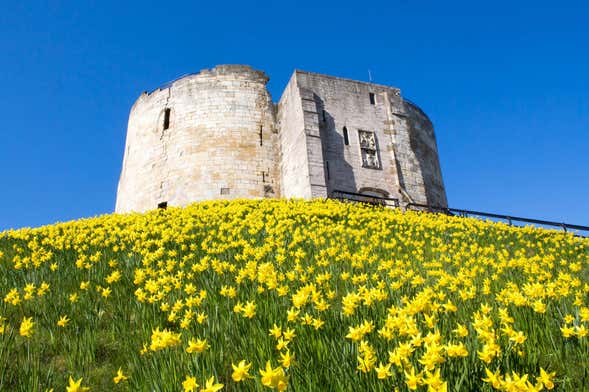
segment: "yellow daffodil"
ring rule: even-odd
[[[66,388],[66,392],[86,392],[90,390],[90,388],[89,387],[85,387],[81,385],[83,380],[83,378],[81,378],[76,381],[75,382],[71,376],[70,375],[68,385]]]
[[[216,383],[215,382],[214,376],[208,379],[205,384],[204,388],[201,388],[199,392],[215,392],[223,388],[224,384]]]
[[[200,353],[205,351],[209,346],[206,340],[207,339],[190,339],[188,343],[188,347],[186,348],[186,352],[189,353]]]
[[[270,361],[267,361],[265,369],[260,369],[261,379],[263,385],[271,388],[275,388],[282,392],[287,389],[288,379],[285,374],[281,367],[273,368]]]
[[[487,377],[481,380],[492,385],[494,389],[499,389],[501,388],[502,378],[499,372],[500,371],[492,372],[487,368],[485,368],[485,372]]]
[[[193,377],[187,375],[184,381],[182,382],[183,392],[196,392],[196,388],[198,388],[199,384],[197,384],[196,379],[197,378]]]
[[[32,317],[27,317],[29,318],[24,317],[20,325],[19,334],[24,337],[30,338],[32,336],[33,332],[34,322],[32,321]]]
[[[241,360],[238,365],[236,365],[232,364],[233,371],[232,375],[232,379],[237,382],[243,381],[247,379],[252,377],[248,372],[252,365],[244,360]]]
[[[390,370],[390,364],[383,365],[382,363],[379,363],[379,366],[375,367],[374,371],[375,370],[377,374],[377,378],[380,379],[385,379],[391,376],[392,376],[392,374]]]
[[[113,379],[114,383],[116,384],[120,383],[120,382],[128,379],[128,377],[124,375],[122,370],[123,369],[119,368],[116,375]]]
[[[556,372],[547,373],[543,368],[540,368],[540,376],[537,377],[537,381],[542,383],[546,389],[550,390],[554,388],[553,378],[555,377],[556,373]]]
[[[59,320],[57,321],[57,325],[60,327],[66,327],[70,320],[67,315],[63,315],[65,316],[61,316]]]
[[[288,368],[291,366],[292,362],[294,359],[294,355],[295,354],[291,355],[289,350],[288,350],[285,352],[280,354],[280,359],[279,361],[284,368]]]
[[[417,374],[415,374],[415,370],[412,366],[410,371],[409,374],[406,370],[404,373],[405,377],[405,382],[407,386],[410,390],[416,390],[418,386],[422,384],[422,380],[421,373]]]

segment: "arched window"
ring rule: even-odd
[[[347,145],[349,145],[349,139],[347,127],[344,126],[343,129],[344,144]]]

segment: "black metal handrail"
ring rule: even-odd
[[[391,198],[379,196],[370,195],[359,193],[336,190],[332,190],[330,198],[331,198],[343,201],[347,201],[360,202],[371,204],[399,208],[399,200],[395,198]]]
[[[406,206],[407,209],[420,210],[425,210],[429,212],[442,212],[451,215],[458,215],[464,217],[475,216],[499,219],[506,221],[509,225],[513,225],[513,222],[520,222],[546,226],[557,227],[562,229],[566,232],[569,230],[577,230],[587,232],[589,235],[589,226],[585,226],[573,224],[536,219],[491,213],[469,210],[459,209],[415,203],[408,203]]]

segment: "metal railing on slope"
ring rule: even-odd
[[[358,202],[381,206],[398,208],[400,204],[398,199],[379,196],[370,195],[359,193],[349,192],[337,190],[333,190],[331,194],[330,198],[336,199],[342,201],[347,201]]]
[[[585,226],[573,224],[521,217],[468,210],[437,206],[415,203],[408,203],[404,208],[421,211],[444,213],[450,215],[465,217],[481,217],[497,219],[507,222],[510,225],[514,225],[514,222],[530,223],[536,225],[560,228],[566,232],[575,230],[584,232],[584,234],[575,234],[582,237],[587,237],[589,234],[589,226]]]

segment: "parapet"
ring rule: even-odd
[[[218,65],[213,68],[209,69],[202,69],[198,75],[222,76],[226,76],[231,75],[243,77],[250,80],[263,83],[267,83],[269,79],[265,72],[253,69],[250,65],[243,65],[228,64],[224,65]]]
[[[203,69],[196,73],[191,73],[183,75],[158,87],[150,92],[148,95],[158,90],[163,90],[169,88],[175,83],[187,78],[198,77],[200,76],[205,77],[224,77],[231,76],[265,84],[268,82],[269,78],[265,72],[253,69],[250,65],[246,65],[226,64],[224,65],[218,65],[209,69]]]

